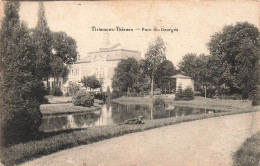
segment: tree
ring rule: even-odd
[[[38,19],[36,28],[32,30],[35,46],[37,49],[36,55],[37,57],[37,67],[38,75],[42,77],[43,80],[48,80],[49,77],[54,77],[57,81],[60,78],[66,78],[68,74],[68,70],[66,64],[70,64],[76,61],[77,57],[77,48],[76,41],[64,32],[53,32],[49,29],[45,15],[45,10],[43,2],[39,2]]]
[[[51,74],[51,68],[50,64],[52,55],[52,37],[51,32],[47,24],[47,21],[45,15],[45,9],[43,3],[44,2],[39,2],[38,19],[37,25],[35,29],[33,31],[33,37],[36,49],[37,50],[36,54],[37,60],[36,58],[38,75],[47,80],[47,81]]]
[[[24,23],[20,23],[18,14],[20,5],[19,2],[6,2],[4,8],[4,17],[1,26],[1,47],[0,51],[1,57],[2,74],[1,83],[1,127],[2,143],[5,144],[17,142],[24,140],[37,133],[39,127],[41,123],[42,115],[39,108],[44,99],[43,95],[44,93],[43,85],[36,72],[36,61],[35,54],[36,52],[33,41],[31,37],[28,29]]]
[[[257,87],[258,82],[259,78],[258,68],[259,58],[259,33],[258,28],[253,25],[246,22],[239,22],[235,26],[231,25],[225,26],[221,31],[214,34],[208,44],[208,48],[211,54],[214,58],[214,62],[218,62],[217,66],[223,66],[220,68],[216,68],[220,77],[217,83],[218,87],[225,87],[228,91],[229,94],[237,94],[241,95],[243,99],[247,99],[251,94]]]
[[[65,80],[68,75],[69,70],[68,69],[66,65],[64,63],[62,59],[54,55],[51,59],[52,59],[50,63],[51,71],[51,75],[54,79],[54,82],[57,84],[58,83],[60,78],[63,78]]]
[[[202,54],[198,56],[194,53],[187,53],[189,54],[185,54],[182,60],[178,65],[181,72],[185,73],[184,74],[193,78],[195,82],[195,89],[204,93],[204,88],[211,88],[213,87],[215,83],[213,82],[214,80],[213,76],[215,75],[212,73],[216,71],[214,70],[209,70],[212,64],[209,65],[211,56],[207,56],[203,54]]]
[[[88,77],[83,77],[83,79],[81,81],[86,88],[88,87],[90,88],[90,92],[92,88],[93,90],[97,88],[100,88],[102,85],[100,81],[99,82],[95,76],[86,76]]]
[[[166,59],[158,66],[158,67],[154,77],[155,86],[156,84],[157,88],[159,88],[163,89],[168,86],[168,83],[162,78],[166,76],[171,76],[175,74],[176,74],[175,68],[172,62]]]
[[[153,96],[154,81],[154,77],[157,70],[161,62],[162,63],[166,58],[165,54],[166,50],[166,44],[161,37],[156,37],[158,38],[154,41],[150,42],[146,53],[145,54],[145,65],[146,69],[145,69],[146,74],[150,77],[151,83],[150,81],[151,87],[151,96]]]
[[[70,64],[76,61],[77,59],[77,48],[76,41],[65,33],[66,32],[52,32],[53,41],[52,45],[53,51],[55,56],[59,57],[65,64]]]
[[[114,68],[115,73],[112,79],[112,85],[113,89],[117,89],[123,92],[129,92],[130,88],[132,90],[134,87],[138,82],[140,70],[139,69],[139,65],[138,61],[134,58],[127,58],[129,59],[124,59],[120,61],[115,69]]]

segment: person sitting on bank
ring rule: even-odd
[[[144,118],[141,114],[138,118],[129,119],[124,122],[124,124],[144,124],[143,119]]]

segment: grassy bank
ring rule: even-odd
[[[86,107],[79,106],[75,106],[71,103],[66,103],[62,104],[42,104],[40,107],[40,111],[41,109],[42,114],[47,115],[64,114],[76,113],[91,112],[101,109],[100,106]]]
[[[164,98],[165,102],[169,105],[191,106],[193,107],[204,108],[210,108],[222,110],[242,109],[252,109],[251,102],[250,100],[230,100],[206,98],[197,96],[196,95],[194,100],[186,101],[174,101],[174,99],[165,97],[163,95],[160,97]],[[115,99],[112,101],[124,104],[148,104],[152,103],[153,98],[147,97],[120,97],[122,98]]]
[[[239,149],[240,150],[236,151],[234,155],[233,156],[233,166],[259,166],[260,162],[260,131],[254,135],[246,140]]]
[[[48,135],[47,137],[43,135],[42,138],[38,138],[37,140],[19,144],[14,145],[2,149],[1,158],[1,162],[5,165],[11,165],[19,163],[35,158],[62,150],[74,147],[85,144],[89,144],[94,142],[119,136],[130,133],[143,131],[146,130],[180,123],[190,121],[203,119],[221,116],[241,113],[248,112],[252,112],[252,110],[244,110],[242,111],[238,111],[224,112],[213,114],[207,114],[193,115],[169,118],[162,119],[148,120],[145,121],[145,124],[139,125],[116,125],[97,127],[88,128],[86,129],[76,130],[64,133],[53,133]]]

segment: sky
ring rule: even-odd
[[[92,31],[91,26],[103,28],[116,28],[117,26],[131,29],[135,30],[130,32],[114,31],[109,33],[111,43],[120,43],[125,47],[129,49],[140,51],[143,57],[150,41],[155,39],[157,36],[161,36],[166,43],[167,48],[166,57],[176,66],[186,53],[209,54],[206,44],[210,41],[210,36],[219,31],[226,25],[235,24],[236,22],[247,21],[259,27],[259,4],[255,1],[212,1],[208,2],[204,1],[138,1],[109,1],[105,2],[95,1],[55,1],[45,1],[46,16],[49,28],[53,31],[63,31],[76,40],[80,57],[86,56],[88,52],[95,51],[98,49],[103,39],[104,32],[96,31]],[[20,15],[20,19],[26,22],[29,28],[36,27],[37,19],[38,2],[21,2]],[[140,29],[144,28],[148,29],[153,27],[171,29],[175,28],[179,30],[174,32],[143,31]],[[140,28],[139,31],[134,29]]]

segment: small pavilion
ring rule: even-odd
[[[183,90],[187,88],[191,88],[194,92],[194,80],[190,77],[180,74],[176,74],[178,75],[168,76],[163,77],[164,79],[171,80],[175,79],[176,80],[175,83],[176,81],[175,89],[177,92],[178,87],[181,86]]]

